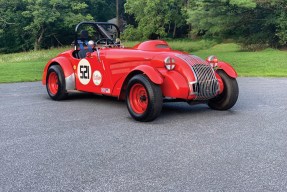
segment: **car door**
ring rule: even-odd
[[[92,53],[87,53],[87,54],[86,58],[80,59],[77,65],[76,76],[76,84],[77,90],[88,92],[90,92],[100,94],[104,94],[109,95],[111,92],[110,81],[106,73],[104,63],[101,59],[100,52],[100,50],[97,50]]]

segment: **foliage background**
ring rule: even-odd
[[[80,1],[74,0],[0,0],[0,53],[18,52],[46,48],[56,47],[70,44],[73,37],[74,26],[79,22],[84,20],[105,21],[116,17],[116,2],[119,2],[119,7],[120,17],[127,21],[127,25],[121,37],[126,40],[139,40],[159,38],[174,39],[174,38],[205,39],[211,39],[219,41],[224,41],[229,38],[238,43],[244,48],[250,50],[256,50],[268,47],[279,48],[286,47],[287,41],[287,0],[84,0]]]

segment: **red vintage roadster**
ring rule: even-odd
[[[234,106],[237,100],[239,92],[238,85],[236,80],[237,74],[235,70],[227,63],[222,61],[218,61],[215,56],[211,56],[204,60],[194,55],[191,55],[183,52],[172,50],[166,42],[161,40],[152,40],[143,42],[138,44],[132,48],[124,48],[120,43],[119,37],[120,33],[117,26],[109,23],[97,22],[82,22],[77,25],[75,30],[76,34],[74,42],[75,48],[62,53],[48,62],[45,67],[42,82],[46,87],[49,96],[54,100],[60,100],[65,99],[71,90],[75,90],[111,96],[120,99],[126,100],[127,107],[130,114],[135,120],[142,121],[152,121],[160,115],[164,101],[184,101],[190,104],[197,103],[207,103],[210,108],[218,110],[227,110]]]

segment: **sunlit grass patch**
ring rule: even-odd
[[[253,52],[242,51],[239,45],[232,43],[218,44],[214,41],[206,40],[193,41],[192,40],[181,40],[167,41],[172,48],[173,49],[188,52],[199,56],[205,58],[210,55],[216,55],[219,59],[230,63],[236,70],[240,76],[282,77],[287,77],[287,52],[269,48],[261,51]],[[49,60],[62,52],[71,48],[72,47],[64,47],[62,48],[57,48],[46,50],[34,51],[11,54],[4,54],[0,55],[0,83],[7,82],[13,82],[36,81],[41,80],[44,67]],[[136,40],[132,42],[122,42],[125,47],[132,47],[138,43]]]
[[[211,49],[201,50],[193,53],[199,56],[205,58],[210,55],[216,55],[219,59],[227,62],[231,64],[236,70],[239,76],[256,76],[267,77],[265,76],[274,77],[287,77],[287,51],[282,51],[274,49],[269,48],[261,51],[253,52],[245,52],[241,50],[239,45],[232,43],[227,44],[221,44],[214,46]]]

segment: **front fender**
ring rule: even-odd
[[[222,69],[227,75],[233,78],[237,78],[238,76],[234,68],[228,63],[221,61],[219,61],[217,67],[218,65],[218,69]]]
[[[159,85],[163,83],[163,78],[160,72],[154,68],[150,66],[146,65],[141,65],[136,67],[129,73],[132,73],[136,71],[140,71],[144,74],[147,75],[150,80],[154,83]]]
[[[113,89],[112,95],[115,96],[116,96],[120,99],[123,99],[124,95],[125,86],[126,86],[129,80],[133,76],[137,74],[143,74],[147,75],[150,80],[154,83],[159,85],[163,84],[163,78],[160,72],[154,68],[150,66],[146,65],[141,65],[136,67],[131,71],[131,72],[124,77],[119,80],[115,85]]]
[[[42,81],[42,84],[45,85],[46,83],[46,79],[48,70],[51,65],[60,65],[64,73],[66,84],[66,88],[67,90],[72,89],[70,90],[75,89],[75,76],[74,71],[72,65],[72,63],[65,57],[60,56],[50,60],[46,65],[44,69]]]

